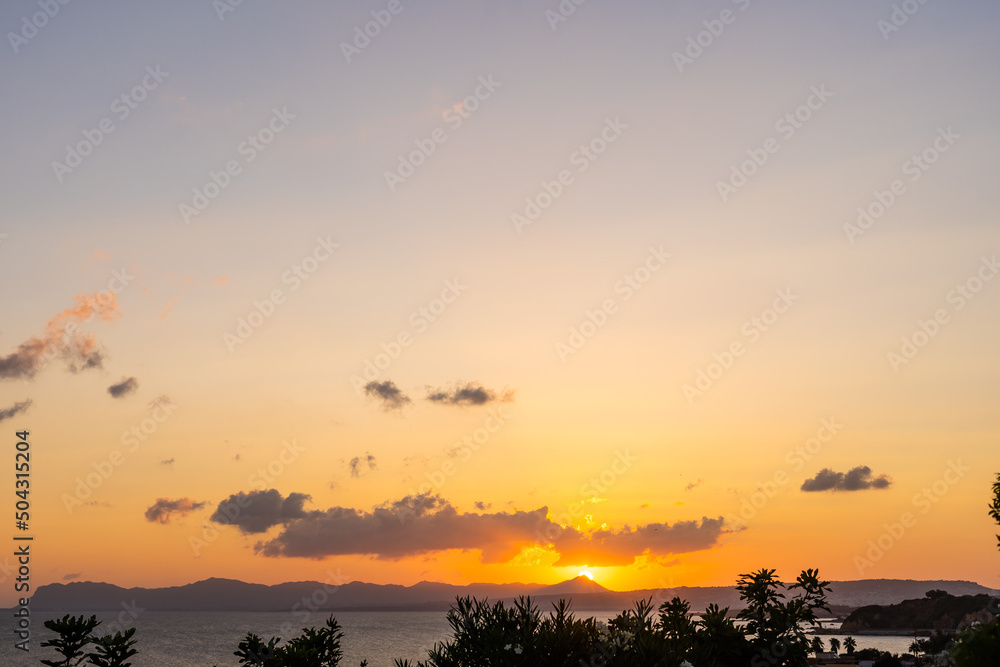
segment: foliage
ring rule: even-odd
[[[856,641],[853,637],[849,636],[844,639],[844,645],[847,655],[853,655],[857,645]]]
[[[255,667],[336,667],[340,662],[342,655],[340,644],[343,635],[340,625],[332,615],[326,620],[326,626],[318,630],[314,628],[303,628],[301,635],[291,639],[283,646],[278,646],[280,639],[275,637],[270,638],[266,643],[259,637],[252,633],[248,633],[244,641],[240,642],[234,654],[239,658],[239,664]]]
[[[737,617],[747,621],[746,631],[753,636],[752,645],[756,653],[769,664],[778,667],[792,666],[796,667],[805,666],[811,649],[811,643],[806,635],[807,627],[818,627],[817,610],[830,611],[826,601],[826,594],[830,588],[830,582],[820,580],[818,571],[810,569],[802,572],[794,584],[788,585],[787,590],[801,590],[801,595],[784,602],[785,595],[778,590],[786,586],[774,576],[775,570],[763,569],[755,573],[741,575],[736,588],[748,605]]]
[[[958,667],[996,667],[1000,653],[1000,619],[989,623],[980,624],[961,633],[952,653]]]
[[[100,623],[94,615],[87,619],[82,615],[78,617],[72,617],[68,614],[60,619],[44,621],[44,626],[48,629],[57,633],[59,637],[40,643],[41,647],[53,647],[57,653],[63,657],[61,661],[41,660],[42,664],[52,667],[76,667],[84,662],[85,653],[83,649],[92,641],[91,633]]]
[[[992,489],[993,497],[989,506],[989,514],[1000,527],[1000,473],[996,473],[996,482],[993,484]],[[998,543],[998,549],[1000,549],[1000,535],[997,535]]]
[[[135,633],[136,628],[130,628],[124,633],[116,632],[113,636],[109,634],[102,637],[91,637],[91,641],[96,645],[96,652],[87,653],[89,662],[96,667],[130,667],[131,663],[126,661],[138,652],[133,647],[137,642],[132,638]]]
[[[740,628],[729,615],[729,609],[710,604],[698,622],[692,619],[689,603],[676,597],[656,608],[650,599],[642,600],[604,624],[591,619],[576,620],[561,601],[549,615],[542,615],[528,598],[520,598],[509,608],[502,602],[493,603],[460,597],[448,615],[454,639],[436,645],[423,662],[396,661],[396,667],[573,667],[601,665],[607,667],[680,667],[685,664],[709,667],[756,664],[763,659],[770,666],[804,665],[809,645],[804,626],[817,624],[816,610],[827,609],[825,596],[830,584],[819,580],[817,571],[805,570],[788,589],[802,591],[787,602],[783,596],[784,585],[774,577],[774,570],[762,570],[758,573],[742,575],[737,587],[748,606],[738,616],[747,621],[747,628]]]

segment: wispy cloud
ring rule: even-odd
[[[350,460],[348,465],[351,476],[356,478],[361,476],[366,469],[370,471],[377,468],[376,458],[371,454],[367,452],[363,457],[355,457]]]
[[[426,398],[429,401],[441,404],[460,405],[481,405],[492,402],[513,402],[514,392],[506,390],[499,392],[486,388],[478,383],[468,383],[449,389],[430,389]]]
[[[116,298],[113,292],[107,291],[100,294],[74,296],[76,305],[61,312],[49,320],[41,337],[33,337],[22,343],[10,354],[0,357],[0,379],[31,379],[47,364],[49,359],[58,357],[63,360],[69,370],[74,373],[84,370],[102,367],[106,355],[99,348],[93,335],[85,335],[75,331],[76,325],[83,323],[94,317],[106,321],[110,321],[121,315],[117,308]]]
[[[145,511],[145,517],[147,521],[162,524],[168,524],[174,514],[183,516],[207,506],[207,502],[196,502],[186,497],[174,500],[164,498],[160,498]]]
[[[179,297],[172,297],[167,303],[164,307],[159,316],[159,319],[165,319],[172,311],[175,304],[179,301]]]
[[[690,483],[685,486],[685,492],[689,492],[701,485],[705,481],[700,478],[699,479]]]
[[[29,399],[15,403],[15,404],[8,408],[0,409],[0,422],[11,418],[26,411],[34,402],[30,399]]]

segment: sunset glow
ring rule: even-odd
[[[30,527],[16,528],[13,476],[8,479],[9,533],[33,535],[32,586],[81,580],[146,587],[178,586],[213,577],[267,584],[330,579],[410,586],[425,581],[553,584],[583,576],[615,591],[731,585],[741,573],[767,566],[786,579],[815,566],[826,579],[963,579],[1000,589],[994,526],[986,512],[991,481],[1000,468],[1000,279],[996,176],[1000,8],[993,2],[928,3],[899,31],[884,30],[891,5],[866,2],[572,3],[573,15],[559,15],[558,3],[458,2],[410,2],[358,47],[381,3],[241,3],[219,17],[211,3],[66,4],[36,35],[8,52],[0,260],[4,313],[0,334],[0,421],[11,467],[17,431],[31,432]],[[3,24],[16,31],[35,5],[7,3]],[[18,596],[8,573],[0,601],[13,606]]]

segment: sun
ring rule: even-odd
[[[579,572],[578,576],[582,576],[586,577],[591,580],[595,579],[594,578],[591,572],[586,570]]]

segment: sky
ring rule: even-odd
[[[2,6],[0,166],[0,432],[13,459],[20,431],[30,431],[29,525],[8,535],[32,536],[31,586],[79,580],[155,588],[219,577],[269,584],[304,580],[388,583],[558,582],[586,572],[612,590],[732,584],[740,574],[767,566],[787,580],[809,567],[830,579],[965,579],[1000,589],[1000,562],[987,507],[997,456],[1000,295],[995,155],[1000,151],[1000,7],[986,0],[944,2],[557,2],[406,0],[341,3],[212,0],[67,3],[19,0]],[[0,602],[15,603],[13,556],[6,557]],[[8,474],[4,506],[15,512],[15,479]]]

